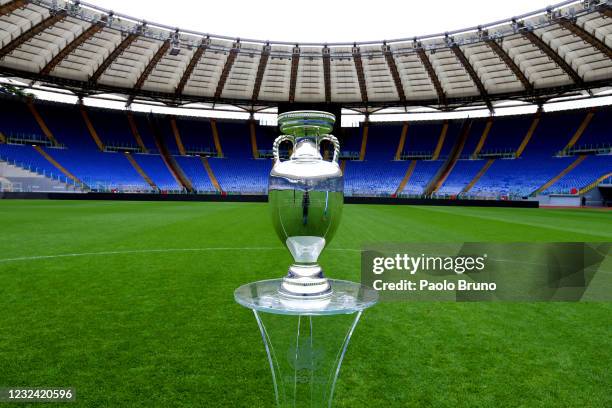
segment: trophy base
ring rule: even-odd
[[[316,264],[312,265],[304,265],[294,264],[289,269],[288,275],[283,279],[279,288],[279,294],[286,298],[293,299],[306,300],[310,299],[315,300],[320,300],[332,297],[332,289],[328,280],[324,277],[323,272],[320,266]]]

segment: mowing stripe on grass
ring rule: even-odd
[[[131,250],[119,251],[106,251],[100,252],[78,253],[50,255],[0,259],[0,263],[53,259],[62,258],[93,256],[118,255],[131,254],[154,253],[187,252],[229,251],[237,250],[256,251],[276,251],[274,250],[284,251],[286,248],[278,247],[213,247],[209,248],[180,248],[158,249]],[[511,259],[489,258],[490,260],[498,262],[507,262],[516,264],[535,265],[540,265],[545,266],[548,264],[534,262],[522,261]],[[348,252],[361,252],[361,249],[345,248],[328,248],[327,251]],[[612,271],[604,270],[599,270],[598,273],[612,273]]]
[[[179,248],[157,249],[128,250],[118,251],[109,251],[95,252],[46,255],[12,258],[0,259],[0,263],[49,259],[75,257],[94,256],[116,255],[131,254],[154,253],[187,252],[227,251],[238,251],[242,250],[251,251],[283,251],[286,249],[282,247],[212,247],[210,248]],[[327,251],[360,252],[360,249],[346,248],[328,248]]]

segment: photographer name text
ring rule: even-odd
[[[418,256],[412,256],[408,254],[395,254],[395,256],[387,257],[376,257],[372,259],[372,274],[381,275],[389,271],[401,271],[413,278],[418,272],[427,273],[453,272],[457,275],[472,272],[482,272],[486,266],[487,255],[477,256],[457,256],[453,257],[429,256],[422,254]],[[382,279],[375,279],[372,283],[373,288],[378,291],[422,291],[433,292],[456,291],[494,291],[498,288],[495,282],[476,282],[465,279],[435,281],[428,279],[402,279],[398,281],[386,281]]]

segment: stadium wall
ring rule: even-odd
[[[131,193],[127,194],[115,193],[36,193],[0,192],[0,199],[39,199],[62,200],[104,200],[127,201],[175,201],[210,202],[268,202],[267,195],[228,195],[162,194]],[[535,200],[514,201],[510,200],[469,200],[457,199],[453,200],[433,199],[407,198],[377,197],[345,197],[345,204],[374,204],[397,205],[417,205],[450,206],[496,207],[539,208],[539,202]]]

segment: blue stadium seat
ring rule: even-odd
[[[422,195],[426,187],[440,169],[440,168],[444,162],[443,160],[437,160],[435,161],[418,161],[416,166],[408,182],[404,188],[401,194],[410,195]]]
[[[520,158],[496,159],[467,194],[482,197],[527,197],[555,178],[575,160],[577,156],[555,157],[568,143],[587,116],[588,109],[561,112],[543,113],[538,126]],[[43,148],[64,167],[93,188],[101,190],[147,191],[152,189],[122,153],[101,152],[91,136],[78,106],[38,101],[34,101],[37,110],[63,148]],[[216,191],[200,158],[196,156],[180,156],[170,117],[163,115],[150,115],[93,108],[87,108],[89,116],[101,139],[108,146],[137,146],[128,118],[130,113],[149,154],[132,154],[133,159],[162,191],[179,191],[183,190],[159,154],[151,126],[157,126],[161,137],[179,166],[198,192],[208,193]],[[393,161],[404,123],[370,123],[365,161],[347,161],[345,169],[345,189],[347,195],[393,195],[398,188],[412,161]],[[216,124],[225,158],[209,158],[209,163],[222,189],[229,193],[266,193],[269,173],[273,162],[268,159],[253,159],[249,121],[218,120]],[[488,118],[474,120],[461,155],[437,193],[444,196],[459,194],[486,164],[485,160],[467,160],[472,155],[485,128]],[[583,188],[611,172],[612,156],[600,149],[554,183],[544,194],[565,193]],[[7,136],[18,134],[30,135],[44,144],[48,141],[24,100],[11,97],[1,97],[0,105],[0,132]],[[438,160],[417,160],[415,168],[401,195],[421,195],[437,174],[458,140],[463,120],[451,120]],[[516,116],[496,117],[482,151],[516,151],[533,121],[534,114]],[[176,117],[176,121],[183,145],[189,151],[215,152],[215,145],[210,120],[190,117]],[[30,146],[0,143],[0,159],[43,174],[62,177],[61,172]],[[403,153],[433,153],[438,143],[443,121],[430,122],[410,122]],[[576,145],[612,145],[610,129],[611,108],[599,108]],[[341,129],[338,135],[344,152],[360,153],[364,127]],[[278,131],[275,127],[255,125],[256,141],[260,150],[269,150]]]
[[[208,193],[217,191],[212,184],[200,157],[186,156],[176,156],[175,159],[185,174],[190,180],[194,188],[197,192]]]
[[[235,158],[252,159],[253,157],[250,139],[250,131],[247,122],[231,121],[217,121],[217,127],[221,145],[224,156],[228,158]]]
[[[395,193],[407,169],[409,162],[382,161],[348,161],[345,170],[345,194],[354,196],[363,195],[391,195]]]
[[[87,150],[100,151],[90,134],[78,106],[61,104],[47,103],[37,103],[37,110],[59,143],[65,145],[70,149]]]
[[[586,187],[594,181],[607,174],[612,173],[612,155],[602,155],[600,156],[589,156],[580,164],[567,174],[559,179],[559,180],[544,192],[547,194],[566,194],[571,193],[573,189],[579,190]]]
[[[110,191],[114,190],[123,191],[150,191],[151,187],[140,175],[133,167],[123,153],[113,152],[103,152],[91,150],[85,150],[75,151],[68,149],[45,148],[45,151],[75,176],[92,189],[100,191]]]
[[[372,122],[369,126],[368,141],[366,151],[366,160],[388,161],[393,160],[398,146],[401,135],[403,124],[373,124]]]
[[[234,193],[244,193],[267,194],[268,181],[268,177],[272,167],[272,160],[266,159],[250,159],[210,158],[209,163],[223,191]]]
[[[41,175],[46,175],[55,178],[62,175],[60,171],[47,160],[31,146],[27,145],[22,145],[0,144],[0,160],[5,161],[9,163]]]
[[[106,109],[98,109],[88,108],[88,115],[98,135],[105,146],[112,146],[117,148],[124,147],[135,149],[139,148],[129,126],[129,122],[125,113],[121,111],[113,111]]]
[[[188,152],[216,152],[210,121],[196,118],[185,118],[177,117],[176,121],[180,134],[183,145]]]
[[[437,193],[443,195],[457,195],[469,184],[487,162],[484,160],[458,160],[451,172]]]
[[[143,170],[152,180],[161,191],[181,191],[182,188],[173,176],[160,155],[152,154],[134,154],[133,157]]]

